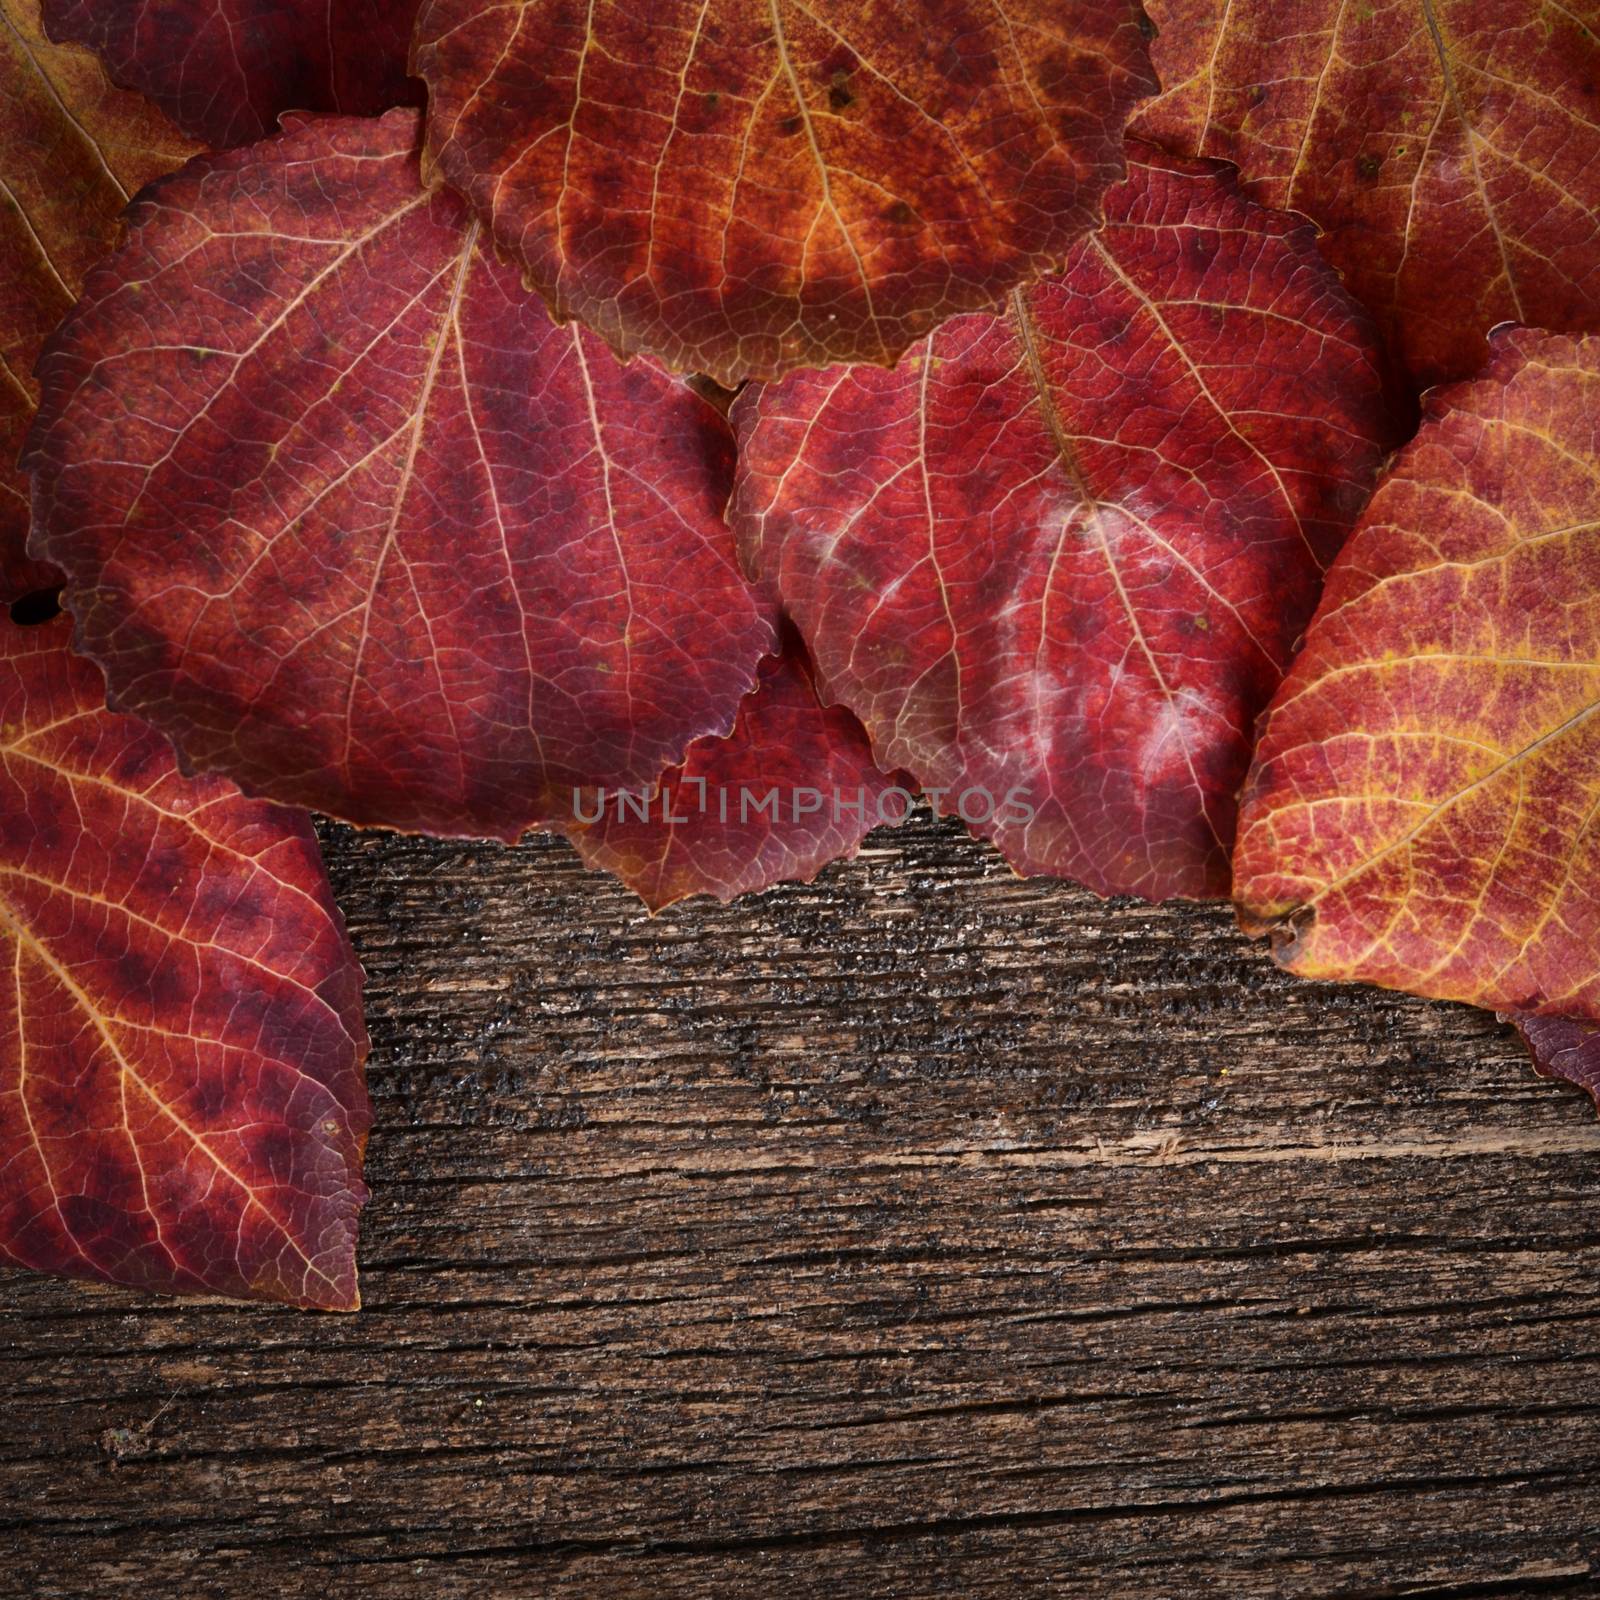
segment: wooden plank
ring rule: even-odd
[[[1599,1592],[1600,1130],[1587,1101],[1532,1076],[1512,1035],[1482,1013],[1283,977],[1218,908],[1104,904],[1070,886],[1018,879],[955,828],[922,822],[876,836],[860,861],[729,909],[698,903],[653,919],[551,840],[509,850],[326,831],[334,880],[369,972],[375,1103],[360,1315],[343,1318],[137,1296],[0,1273],[0,1593],[34,1596],[947,1595],[1185,1596],[1586,1594]]]

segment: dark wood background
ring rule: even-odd
[[[1512,1035],[1483,1013],[1283,978],[1220,909],[1107,905],[1059,883],[1019,881],[956,828],[921,822],[875,837],[858,862],[726,909],[698,901],[653,920],[554,841],[505,850],[326,831],[331,870],[368,972],[376,1117],[362,1255],[365,1310],[348,1318],[152,1298],[0,1273],[0,1593],[19,1596],[279,1597],[734,1596],[1440,1596],[1600,1595],[1600,1123],[1576,1092],[1534,1079]]]

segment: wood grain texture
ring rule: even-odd
[[[694,901],[654,920],[553,841],[507,850],[326,831],[333,875],[369,973],[375,1109],[360,1315],[337,1317],[154,1299],[0,1274],[0,1594],[23,1596],[870,1596],[1513,1596],[1599,1593],[1600,1125],[1575,1091],[1533,1078],[1510,1031],[1479,1012],[1280,976],[1220,910],[1109,905],[1061,884],[1021,881],[953,827],[919,823],[874,837],[858,862],[728,909]]]

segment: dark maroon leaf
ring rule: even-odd
[[[1502,1015],[1502,1020],[1515,1024],[1529,1052],[1535,1069],[1541,1076],[1567,1081],[1588,1092],[1600,1108],[1600,1027],[1571,1019],[1514,1013]]]
[[[422,105],[422,86],[407,76],[408,50],[419,0],[129,0],[44,0],[45,25],[52,39],[77,42],[96,51],[117,83],[150,97],[185,132],[215,148],[247,143],[275,130],[281,113],[293,110],[370,115],[401,105]]]

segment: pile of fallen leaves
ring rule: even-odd
[[[655,906],[810,877],[920,795],[991,841],[1020,872],[1070,877],[1106,895],[1230,897],[1290,969],[1481,1004],[1517,1017],[1544,1071],[1600,1078],[1600,471],[1600,0],[1149,1],[951,0],[145,0],[0,0],[0,600],[0,952],[0,1252],[25,1265],[151,1287],[350,1307],[367,1111],[359,978],[303,807],[363,825],[506,840],[553,829]]]

